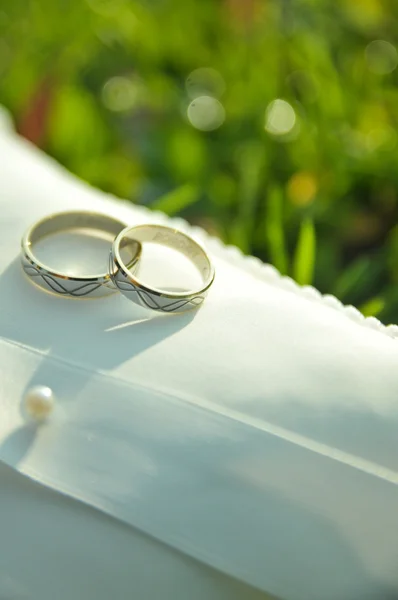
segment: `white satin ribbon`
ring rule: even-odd
[[[312,593],[306,599],[324,598],[325,582],[329,576],[331,588],[336,591],[335,570],[352,571],[353,582],[363,570],[364,585],[373,585],[366,563],[376,561],[382,564],[397,564],[397,525],[386,521],[395,510],[397,499],[396,474],[345,454],[333,454],[325,447],[317,446],[262,421],[218,408],[194,397],[178,398],[74,366],[54,358],[2,341],[0,351],[3,376],[0,397],[0,459],[21,472],[43,484],[99,509],[224,572],[263,590],[281,597],[295,597],[292,585],[300,572],[313,571]],[[37,428],[26,425],[15,398],[21,398],[27,386],[43,383],[52,387],[58,398],[57,408],[48,423]],[[360,522],[372,522],[373,538],[367,540]],[[285,561],[296,566],[296,572],[287,575],[284,570]],[[356,550],[359,546],[363,555],[358,557]]]

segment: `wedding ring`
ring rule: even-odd
[[[113,282],[124,296],[135,303],[150,309],[167,313],[179,313],[198,308],[204,301],[214,280],[215,272],[211,261],[205,250],[200,244],[184,233],[169,227],[160,225],[147,224],[127,228],[118,235],[113,244],[110,259],[109,269]],[[199,289],[180,292],[172,292],[151,287],[139,279],[126,262],[122,251],[125,246],[129,247],[135,243],[139,245],[146,242],[156,243],[178,251],[187,257],[196,268],[201,276],[202,283]]]
[[[80,211],[60,213],[51,215],[39,221],[29,228],[22,239],[21,263],[24,271],[32,281],[45,290],[67,297],[81,298],[106,296],[117,291],[107,271],[99,274],[75,275],[55,270],[38,259],[35,254],[35,245],[44,238],[50,235],[73,231],[85,232],[89,235],[95,233],[99,236],[110,238],[110,243],[127,226],[122,221],[100,213]],[[133,243],[131,247],[131,252],[128,266],[133,272],[136,267],[141,253],[141,245]],[[107,257],[104,255],[104,266],[107,266]]]

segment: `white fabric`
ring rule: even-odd
[[[145,535],[80,503],[36,485],[0,462],[1,493],[0,498],[0,599],[5,600],[106,600],[113,599],[168,600],[267,600],[268,596],[201,564]]]
[[[65,171],[10,133],[0,137],[1,224],[0,231],[0,459],[20,473],[117,518],[170,546],[247,584],[286,600],[384,599],[398,595],[398,527],[395,517],[398,498],[397,371],[398,347],[394,328],[387,330],[374,320],[362,321],[354,310],[344,310],[333,298],[322,302],[313,290],[303,294],[252,259],[245,259],[215,241],[206,240],[216,264],[216,283],[200,312],[172,317],[149,315],[119,296],[89,302],[56,298],[33,287],[21,274],[18,262],[19,238],[32,221],[50,212],[72,208],[101,209],[132,223],[166,219],[125,203],[118,203],[69,176]],[[52,386],[60,400],[52,421],[37,431],[25,426],[19,410],[23,391],[35,383]],[[0,484],[10,495],[10,483],[0,470]],[[11,510],[1,505],[0,524]]]

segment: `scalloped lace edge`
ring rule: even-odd
[[[369,329],[381,332],[389,337],[398,339],[398,325],[385,325],[375,317],[365,317],[358,309],[351,305],[345,305],[332,294],[322,294],[312,286],[301,286],[288,276],[284,276],[273,266],[262,261],[258,258],[250,255],[246,255],[236,246],[224,244],[219,238],[212,236],[200,227],[190,225],[186,220],[176,217],[170,217],[159,211],[154,211],[147,207],[133,204],[134,207],[144,214],[150,215],[150,220],[164,223],[171,223],[177,228],[185,232],[202,239],[222,255],[226,255],[229,262],[258,278],[281,289],[292,292],[301,297],[344,313],[349,319]],[[120,202],[120,198],[112,195],[106,195],[113,200]],[[122,201],[131,206],[130,202],[126,200]]]

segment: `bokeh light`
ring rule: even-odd
[[[294,205],[303,206],[310,204],[314,199],[318,189],[316,177],[311,173],[303,171],[296,173],[290,178],[287,187],[287,193],[290,200]]]
[[[266,110],[266,118],[265,127],[266,131],[275,136],[283,136],[291,132],[295,125],[296,121],[296,115],[292,106],[286,101],[282,99],[274,99],[268,106]]]
[[[225,90],[225,84],[224,80],[219,72],[212,68],[198,68],[190,73],[185,82],[186,89],[188,96],[192,99],[205,95],[218,98],[221,97]]]
[[[187,111],[187,115],[190,122],[195,128],[204,131],[211,131],[216,129],[221,126],[225,119],[225,110],[223,106],[216,98],[209,96],[201,96],[194,99],[190,104]]]
[[[102,99],[105,106],[110,110],[116,112],[123,112],[131,110],[138,102],[140,94],[140,89],[138,83],[134,79],[120,76],[116,76],[108,80],[105,84],[102,91]]]
[[[373,72],[380,75],[389,74],[398,66],[398,54],[396,48],[389,42],[382,40],[375,40],[368,44],[365,50],[365,56],[368,68]]]

